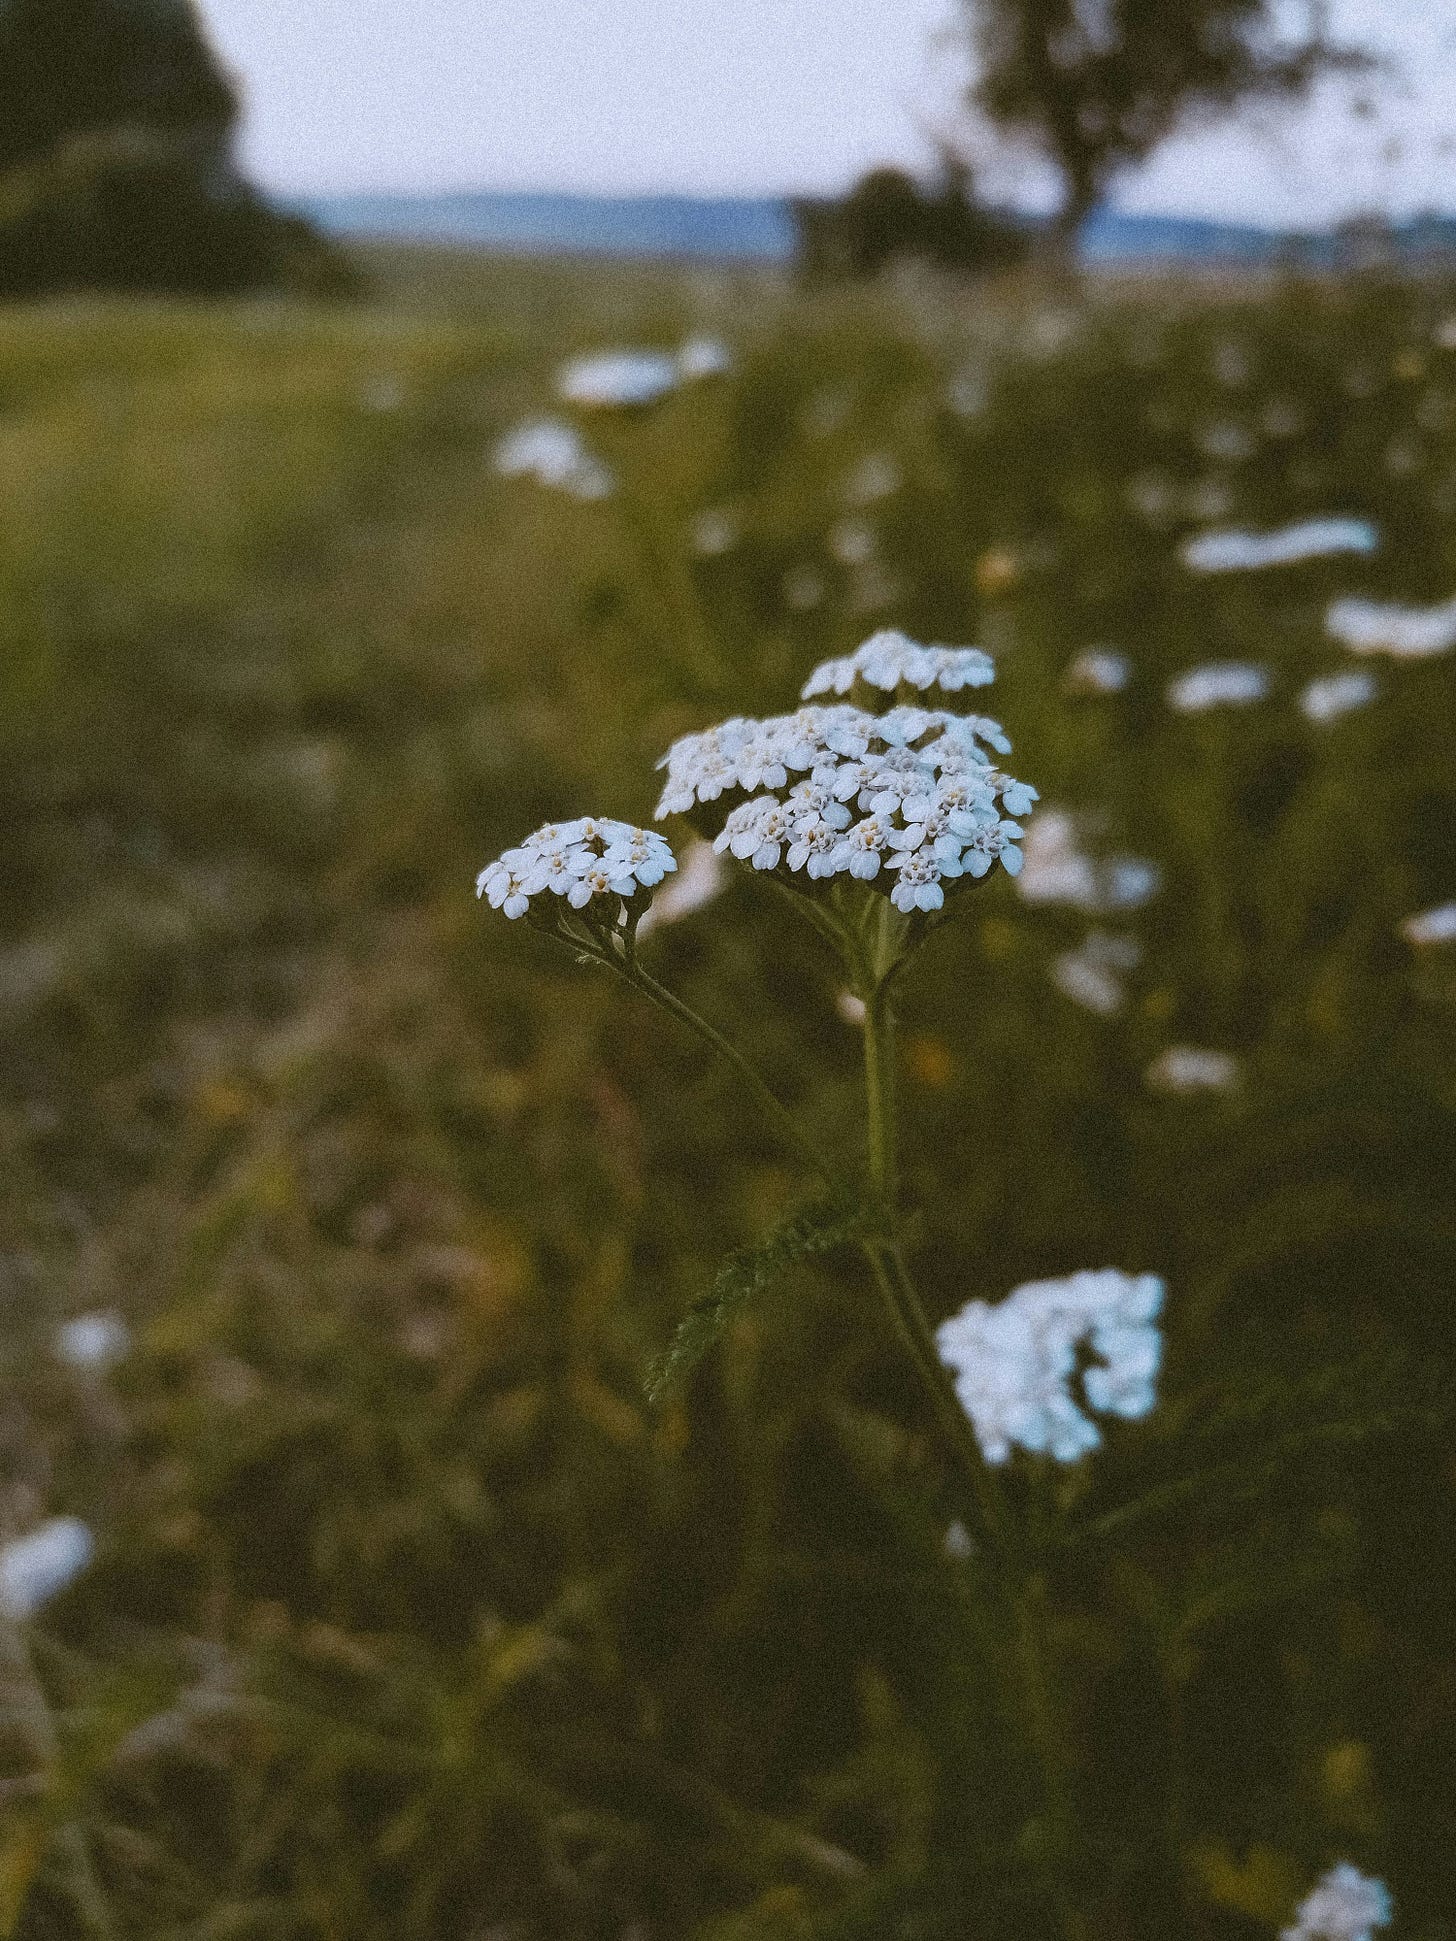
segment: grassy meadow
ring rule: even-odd
[[[1320,1871],[1347,1856],[1391,1883],[1400,1941],[1456,1938],[1456,949],[1410,945],[1400,921],[1456,897],[1456,657],[1356,659],[1323,631],[1328,602],[1347,593],[1428,605],[1456,590],[1456,287],[1389,280],[961,289],[920,280],[809,296],[764,275],[391,256],[358,306],[62,304],[0,312],[0,1537],[70,1514],[96,1532],[96,1559],[0,1660],[0,1934],[38,1941],[1047,1941],[1021,1746],[985,1676],[932,1428],[851,1253],[795,1266],[657,1406],[644,1377],[725,1255],[764,1234],[809,1191],[697,1042],[474,900],[475,871],[539,822],[589,812],[649,820],[667,743],[725,716],[786,710],[811,666],[883,626],[992,651],[1014,766],[1098,853],[1156,863],[1156,895],[1095,917],[992,879],[928,945],[904,991],[905,1162],[919,1272],[937,1316],[1034,1279],[1107,1263],[1166,1276],[1168,1357],[1156,1412],[1071,1468],[1022,1458],[1010,1477],[1033,1522],[1096,1941],[1251,1941],[1276,1934]],[[655,971],[746,1046],[823,1141],[853,1163],[860,1050],[829,960],[744,871],[644,944]],[[719,335],[735,365],[641,413],[578,417],[619,489],[595,503],[495,473],[491,453],[516,423],[549,412],[566,355]],[[1378,551],[1199,577],[1178,558],[1189,533],[1333,514],[1372,520]],[[1170,679],[1217,660],[1267,666],[1267,699],[1188,715],[1167,706]],[[112,1369],[75,1369],[53,1346],[67,1317],[116,1310],[132,1341]],[[1236,1059],[1229,1088],[1182,1094],[1146,1077],[1178,1045]],[[1093,930],[1115,937],[1114,1002],[1075,1002],[1063,966]],[[1298,705],[1314,676],[1371,668],[1375,700],[1323,724]],[[1099,644],[1131,662],[1123,692],[1075,693],[1068,664]]]

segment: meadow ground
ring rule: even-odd
[[[1456,655],[1354,655],[1325,631],[1330,601],[1355,594],[1427,606],[1456,594],[1456,292],[1430,281],[958,291],[924,282],[810,298],[768,277],[390,257],[360,307],[58,305],[0,315],[0,1537],[70,1514],[95,1530],[95,1562],[23,1632],[6,1629],[0,1934],[221,1941],[785,1941],[834,1936],[1036,1941],[1057,1931],[1019,1745],[989,1688],[934,1437],[849,1254],[795,1266],[656,1407],[643,1377],[725,1254],[770,1230],[809,1191],[692,1038],[474,901],[474,872],[538,822],[587,811],[648,819],[658,755],[687,728],[790,706],[808,669],[883,625],[995,653],[994,713],[1071,847],[1030,898],[996,875],[931,942],[904,993],[903,1080],[917,1261],[936,1315],[1040,1277],[1109,1263],[1166,1276],[1168,1353],[1158,1410],[1073,1467],[1020,1458],[1011,1483],[1032,1520],[1078,1846],[1062,1858],[1098,1941],[1269,1937],[1328,1863],[1348,1855],[1392,1884],[1400,1941],[1456,1936],[1456,1559],[1450,1443],[1456,1352],[1456,952],[1402,936],[1401,920],[1456,897]],[[655,969],[748,1046],[821,1138],[852,1163],[860,1048],[828,960],[744,871],[647,945]],[[566,354],[721,336],[735,365],[644,412],[579,418],[618,489],[594,501],[496,473],[499,439],[547,410]],[[1179,558],[1188,534],[1338,514],[1375,525],[1375,551],[1202,576]],[[1181,713],[1167,689],[1188,668],[1232,660],[1268,670],[1263,699]],[[66,1318],[117,1312],[130,1346],[107,1367],[56,1352]],[[1330,720],[1300,704],[1312,679],[1368,668],[1375,696]],[[1067,670],[1094,645],[1127,657],[1127,685],[1107,693]],[[1177,1047],[1221,1054],[1190,1091]]]

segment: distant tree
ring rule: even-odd
[[[1027,140],[1061,175],[1065,196],[1051,235],[1066,250],[1119,171],[1144,159],[1176,129],[1200,116],[1227,112],[1249,99],[1295,99],[1325,74],[1373,66],[1366,55],[1329,39],[1323,0],[1307,0],[1302,30],[1292,34],[1282,28],[1288,12],[1265,0],[961,0],[977,71],[971,101],[999,128]]]
[[[885,167],[868,172],[842,199],[800,199],[793,204],[801,272],[811,281],[869,277],[897,259],[918,258],[944,267],[978,272],[1005,265],[1026,253],[1025,229],[977,201],[969,167],[947,156],[939,178],[927,185],[899,169]]]
[[[234,90],[207,42],[191,0],[0,0],[0,291],[11,293],[72,285],[217,290],[299,279],[327,284],[344,280],[343,266],[305,223],[274,213],[240,175],[231,156],[238,106]]]

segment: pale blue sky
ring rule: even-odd
[[[928,152],[922,129],[946,110],[954,71],[935,37],[954,17],[952,0],[200,0],[202,15],[246,93],[245,160],[260,181],[279,191],[485,188],[770,193],[838,188],[876,161],[922,162]],[[1337,24],[1406,58],[1410,98],[1390,101],[1378,126],[1355,122],[1331,99],[1281,121],[1266,142],[1244,128],[1181,138],[1117,195],[1122,206],[1274,222],[1326,220],[1370,207],[1456,209],[1456,159],[1437,145],[1456,132],[1456,16],[1447,0],[1335,0]],[[1008,172],[991,186],[1036,200],[1034,176]],[[1403,138],[1398,157],[1382,151],[1392,131]]]

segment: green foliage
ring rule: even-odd
[[[718,1268],[711,1291],[693,1304],[679,1322],[669,1346],[653,1365],[647,1384],[648,1398],[656,1404],[697,1367],[727,1327],[786,1276],[800,1262],[843,1246],[867,1231],[867,1216],[828,1202],[793,1214],[757,1243],[733,1251]]]
[[[1454,294],[1437,283],[1091,290],[1075,309],[1033,287],[789,292],[770,279],[380,258],[389,301],[343,311],[281,305],[56,304],[0,316],[0,1437],[2,1534],[75,1513],[94,1524],[96,1564],[29,1636],[56,1742],[46,1747],[7,1667],[0,1901],[24,1941],[86,1933],[86,1861],[118,1941],[615,1941],[715,1934],[1040,1941],[1054,1931],[1033,1863],[1052,1836],[1027,1807],[1029,1754],[998,1700],[977,1558],[946,1536],[960,1514],[920,1397],[873,1319],[832,1214],[779,1232],[811,1185],[761,1131],[733,1079],[616,982],[480,910],[475,871],[548,816],[593,808],[643,820],[674,734],[741,710],[788,705],[812,663],[884,623],[993,649],[1016,765],[1054,804],[1102,819],[1096,842],[1158,859],[1164,887],[1145,910],[1094,920],[1140,940],[1123,1010],[1100,1019],[1071,1004],[1047,974],[1095,921],[979,891],[904,974],[900,1066],[917,1267],[937,1315],[1017,1283],[1098,1264],[1167,1275],[1168,1358],[1157,1411],[1071,1471],[1015,1462],[1099,1941],[1257,1941],[1330,1860],[1346,1853],[1391,1881],[1411,1941],[1437,1941],[1456,1903],[1451,1513],[1456,1004],[1435,952],[1416,960],[1395,929],[1455,893],[1453,658],[1379,666],[1380,698],[1323,730],[1295,705],[1303,683],[1339,664],[1325,605],[1346,591],[1444,600],[1456,584],[1456,355],[1435,336]],[[738,1042],[847,1176],[857,1152],[859,1045],[831,957],[746,877],[711,907],[642,939],[644,960]],[[685,389],[657,413],[583,428],[631,486],[639,523],[492,474],[500,434],[546,406],[557,361],[611,340],[734,340],[731,379]],[[1328,510],[1374,519],[1384,539],[1371,560],[1194,582],[1179,540],[1220,519],[1261,527]],[[1223,656],[1271,667],[1269,703],[1234,715],[1171,714],[1173,674]],[[135,1335],[132,1355],[104,1378],[63,1367],[50,1351],[66,1314],[116,1306]],[[647,1408],[640,1378],[728,1256],[730,1286],[690,1324],[715,1339],[693,1380]],[[1236,1054],[1233,1094],[1176,1098],[1142,1075],[1170,1043]],[[1095,641],[1134,664],[1126,693],[1064,690],[1067,664]],[[688,538],[707,509],[731,509],[738,543],[696,554]],[[871,563],[843,544],[846,521],[871,531]]]
[[[209,45],[191,0],[0,0],[0,295],[82,287],[216,292],[280,284],[321,293],[346,290],[352,280],[343,261],[301,220],[276,213],[239,177],[230,155],[238,101]]]
[[[894,262],[907,259],[949,269],[983,274],[1015,263],[1026,253],[1025,229],[977,202],[969,169],[951,162],[933,185],[925,186],[901,170],[882,167],[865,175],[840,199],[798,198],[794,203],[799,270],[810,283],[870,277]]]

